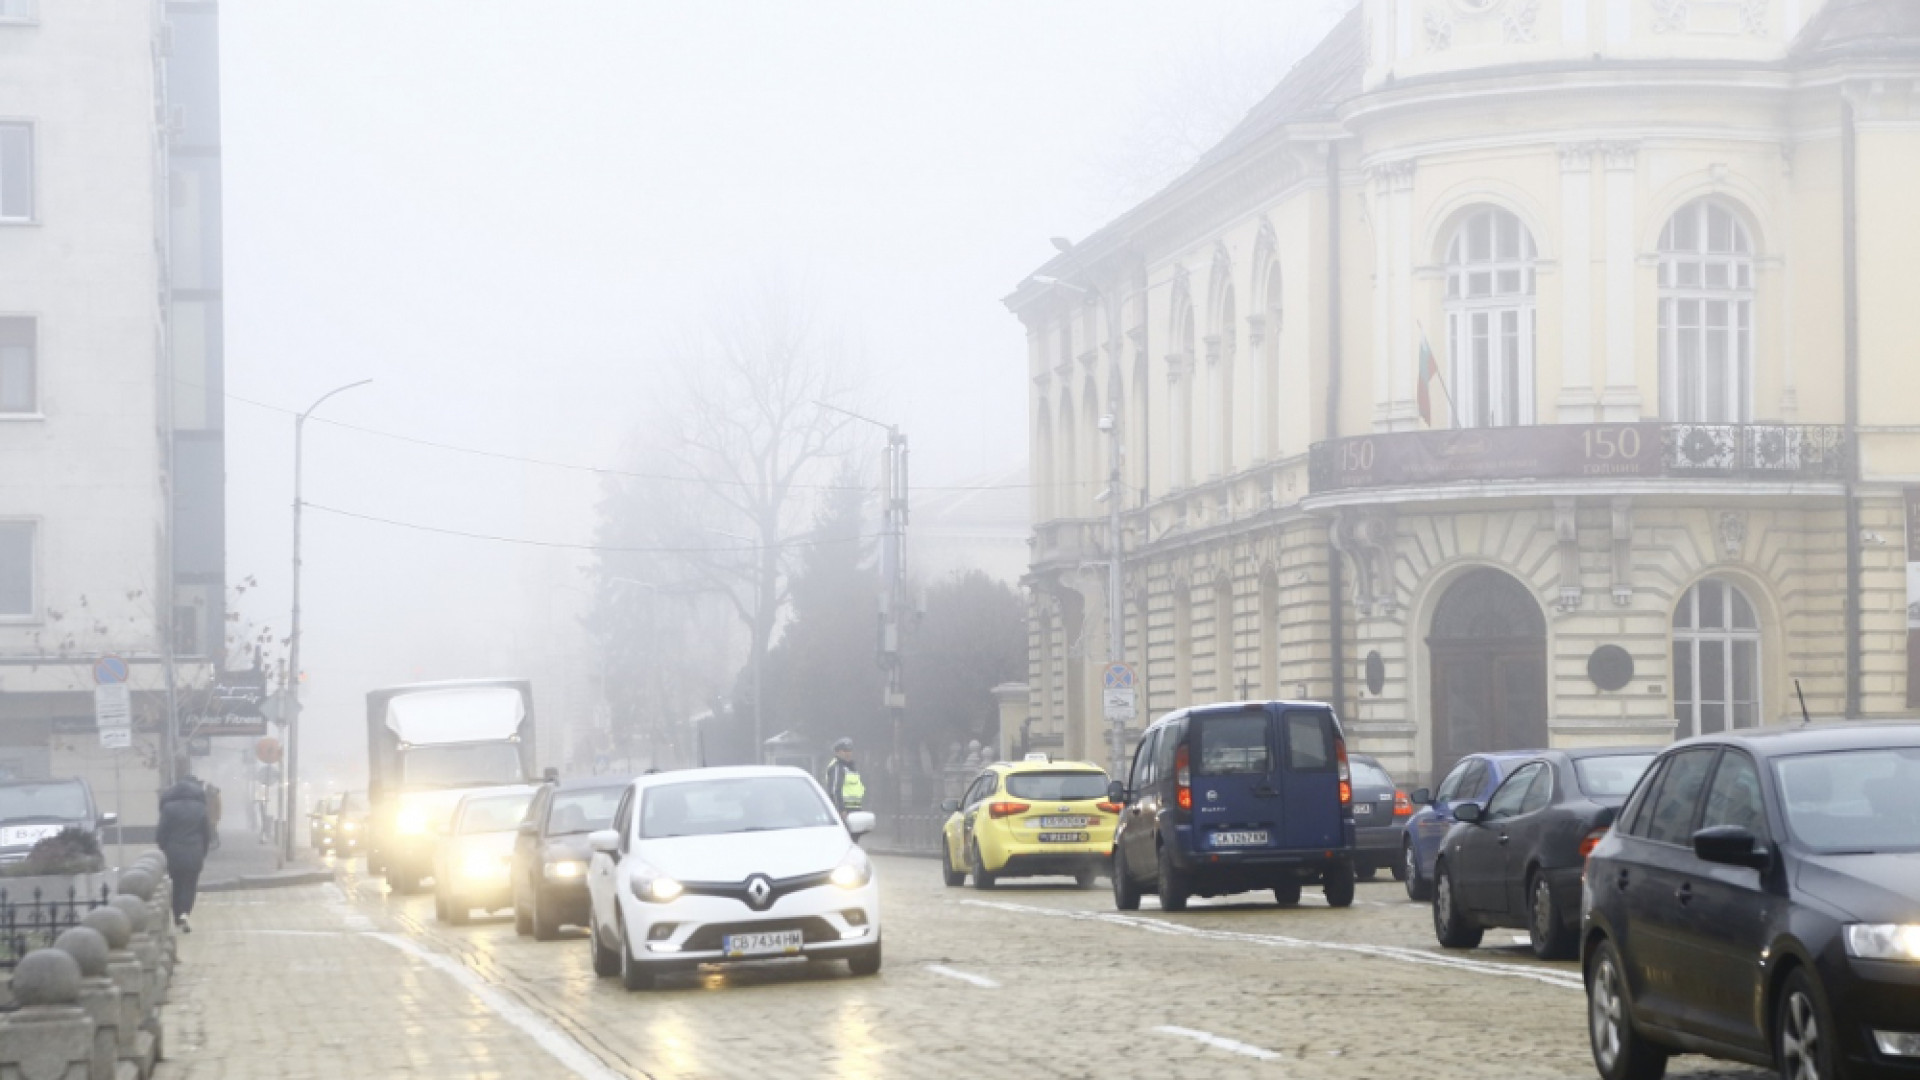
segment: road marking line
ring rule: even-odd
[[[1370,956],[1408,963],[1449,968],[1499,977],[1526,979],[1569,990],[1585,990],[1581,977],[1570,973],[1440,955],[1406,947],[1329,942],[1291,937],[1209,929],[1156,919],[1110,913],[1065,910],[991,901],[961,900],[961,904],[1025,914],[1099,922],[1173,936],[1185,936],[1226,942],[1254,944],[1283,948],[1308,948]]]
[[[1192,1039],[1217,1049],[1264,1061],[1277,1061],[1283,1056],[1279,1053],[1199,1030],[1174,1026],[1159,1026],[1151,1029],[1157,1033]]]
[[[925,970],[934,974],[969,983],[977,987],[989,989],[999,988],[1001,984],[992,979],[936,964],[925,965]]]
[[[508,997],[497,988],[458,962],[423,947],[401,935],[382,933],[366,933],[366,937],[383,942],[451,977],[494,1013],[514,1026],[575,1075],[590,1080],[624,1080],[621,1074],[609,1068],[562,1031],[530,1008]]]

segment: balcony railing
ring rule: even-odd
[[[1851,450],[1844,427],[1830,425],[1632,423],[1555,425],[1408,432],[1357,436],[1313,445],[1309,463],[1310,492],[1315,495],[1346,490],[1481,481],[1594,481],[1655,478],[1730,479],[1757,482],[1836,481],[1844,478]]]

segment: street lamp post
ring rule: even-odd
[[[298,803],[300,636],[300,593],[301,573],[303,431],[305,422],[325,401],[340,393],[370,383],[372,379],[364,379],[334,389],[323,395],[295,417],[294,434],[294,490],[293,509],[291,605],[288,666],[285,689],[285,711],[287,727],[286,771],[283,781],[282,859],[289,862],[293,859],[296,814]]]

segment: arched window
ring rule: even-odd
[[[1193,445],[1194,408],[1192,389],[1195,376],[1196,345],[1193,309],[1184,296],[1176,296],[1173,324],[1173,352],[1168,361],[1174,368],[1170,398],[1170,431],[1172,455],[1172,487],[1190,486],[1194,478]]]
[[[1700,199],[1679,210],[1665,227],[1659,244],[1659,351],[1665,416],[1683,422],[1738,423],[1751,419],[1754,300],[1752,246],[1747,229],[1728,206],[1710,199]]]
[[[1055,465],[1056,469],[1052,508],[1056,518],[1071,518],[1079,515],[1079,480],[1077,456],[1078,438],[1071,394],[1063,392],[1059,410],[1058,424],[1054,434]]]
[[[1533,371],[1537,320],[1534,300],[1536,248],[1528,230],[1514,214],[1494,207],[1472,212],[1457,228],[1448,248],[1446,307],[1452,374],[1449,388],[1456,427],[1494,427],[1533,423]]]
[[[1760,632],[1754,607],[1740,589],[1728,582],[1709,578],[1696,583],[1682,598],[1673,615],[1673,679],[1677,738],[1759,725],[1761,712],[1760,677]]]

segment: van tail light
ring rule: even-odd
[[[1118,814],[1122,808],[1121,804],[1109,801],[1101,801],[1096,804],[1097,808],[1101,811],[1108,814]]]
[[[1192,806],[1190,755],[1188,746],[1183,743],[1176,748],[1175,761],[1176,801],[1181,810],[1191,810]]]
[[[1593,829],[1582,840],[1580,846],[1580,853],[1583,860],[1587,859],[1610,831],[1609,827],[1602,826]]]
[[[1409,796],[1404,790],[1396,789],[1395,793],[1393,815],[1397,817],[1407,817],[1413,814],[1413,806]]]
[[[1343,806],[1351,806],[1353,793],[1350,766],[1347,748],[1344,739],[1335,739],[1335,745],[1340,801]]]
[[[998,819],[1025,813],[1031,809],[1031,805],[1027,803],[1007,801],[1000,801],[989,804],[988,810],[991,818]]]

